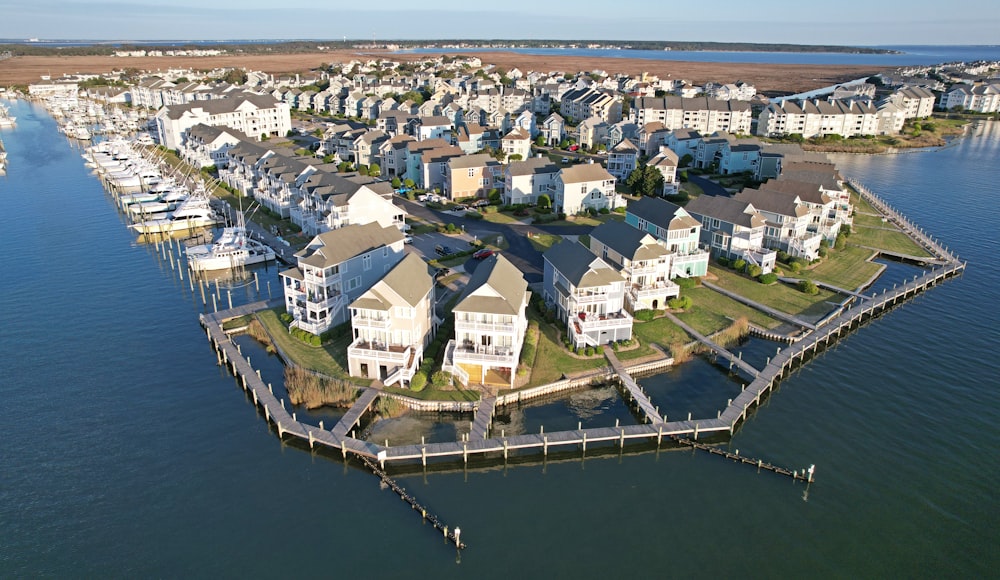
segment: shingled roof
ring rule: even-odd
[[[479,264],[472,276],[458,304],[453,308],[453,312],[481,312],[516,316],[520,314],[522,304],[528,300],[527,282],[520,270],[502,255],[495,254]]]

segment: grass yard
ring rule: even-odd
[[[692,310],[701,309],[721,315],[727,321],[721,326],[708,331],[713,332],[729,326],[732,321],[741,317],[745,317],[752,323],[764,328],[771,329],[778,327],[782,322],[769,316],[762,312],[712,290],[704,287],[685,289],[682,294],[688,296],[693,300]],[[685,313],[678,317],[702,332],[704,331],[685,319]]]
[[[875,253],[871,250],[855,246],[849,245],[841,250],[830,249],[828,255],[817,265],[807,270],[805,275],[812,279],[824,282],[849,290],[854,290],[867,281],[880,270],[881,266],[875,263],[866,261]]]
[[[524,223],[521,220],[509,213],[499,212],[491,212],[489,213],[483,213],[483,220],[481,221],[500,224],[520,224]]]
[[[624,221],[625,215],[612,212],[608,214],[599,214],[594,217],[588,215],[580,216],[568,216],[566,220],[558,220],[550,222],[544,225],[559,226],[588,226],[595,227],[609,221]]]
[[[817,295],[810,295],[800,292],[796,289],[781,283],[767,286],[743,277],[731,271],[714,266],[710,266],[710,272],[718,277],[716,285],[754,301],[791,315],[821,315],[831,309],[825,302],[835,298],[835,293],[821,289]]]
[[[881,227],[898,229],[895,225],[887,221],[883,221],[882,217],[873,215],[869,215],[865,213],[856,213],[853,219],[854,227]]]
[[[321,347],[316,347],[306,344],[291,336],[279,318],[280,308],[258,311],[257,316],[282,352],[292,359],[294,363],[306,369],[316,371],[329,376],[348,379],[366,386],[371,381],[364,379],[355,379],[350,377],[347,372],[347,348],[352,341],[350,332],[346,332],[336,339]]]
[[[570,355],[560,340],[555,327],[539,319],[537,314],[529,311],[529,319],[538,321],[541,331],[538,344],[535,365],[532,371],[531,378],[527,386],[536,386],[550,383],[559,380],[564,373],[568,375],[578,372],[592,370],[607,365],[607,360],[602,356],[596,356],[586,359],[580,359]]]
[[[535,250],[543,252],[563,239],[562,237],[554,234],[546,234],[531,234],[528,239]]]
[[[690,182],[685,182],[680,184],[680,191],[686,193],[691,197],[696,197],[702,195],[704,192],[702,188],[698,185],[694,183]]]
[[[879,214],[882,213],[877,210],[866,200],[859,195],[854,189],[849,186],[847,186],[850,192],[850,202],[858,212]]]
[[[428,382],[427,386],[422,391],[413,391],[409,389],[397,387],[384,387],[383,390],[388,393],[392,393],[402,395],[421,400],[446,401],[474,401],[479,400],[482,395],[477,391],[460,388],[460,383],[456,382],[456,387],[447,389],[439,389]]]
[[[872,247],[902,254],[920,257],[926,257],[931,255],[903,232],[855,226],[847,240],[849,244]]]
[[[633,325],[633,337],[639,339],[640,347],[616,353],[619,359],[623,361],[632,360],[657,353],[650,345],[655,344],[661,347],[665,352],[669,353],[669,345],[676,343],[687,343],[692,339],[679,327],[667,318],[663,317],[647,322],[635,321]]]

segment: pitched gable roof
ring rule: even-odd
[[[324,268],[342,263],[352,258],[384,246],[392,245],[403,240],[403,235],[398,228],[391,226],[383,227],[376,222],[362,225],[350,225],[320,234],[313,239],[307,247],[295,254],[301,264]]]
[[[413,307],[417,306],[432,289],[434,283],[429,271],[429,267],[417,254],[407,253],[402,260],[398,263],[380,280],[351,304],[351,308],[362,308],[372,310],[389,311],[392,307],[401,305],[400,300],[407,305]]]
[[[591,238],[607,246],[619,254],[632,261],[651,260],[671,254],[669,250],[658,243],[654,237],[623,222],[615,221],[608,221],[592,230]]]
[[[520,314],[522,305],[527,299],[527,282],[520,270],[502,255],[495,254],[479,264],[472,276],[460,300],[452,310],[456,312],[483,312],[516,316]]]
[[[712,218],[746,228],[755,228],[764,226],[766,221],[748,201],[735,199],[725,196],[702,195],[692,199],[684,208],[692,214]]]
[[[563,241],[549,248],[543,255],[543,259],[547,261],[575,287],[594,287],[605,286],[617,282],[624,282],[624,278],[612,267],[584,246],[575,242]]]

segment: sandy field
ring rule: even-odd
[[[879,68],[862,66],[843,66],[710,63],[608,58],[590,58],[567,56],[540,56],[515,53],[490,52],[477,54],[484,63],[491,63],[506,69],[516,67],[524,71],[535,70],[573,72],[580,70],[603,70],[609,73],[623,72],[629,74],[648,72],[664,78],[681,78],[697,85],[707,81],[730,82],[741,80],[754,84],[761,93],[796,93],[870,75],[879,72]],[[0,61],[0,86],[40,82],[42,74],[55,78],[64,74],[85,73],[102,73],[128,68],[153,71],[174,68],[192,68],[198,70],[209,70],[221,67],[241,67],[273,73],[305,72],[324,63],[340,62],[374,57],[376,53],[361,53],[354,51],[328,51],[300,54],[230,56],[210,57],[168,57],[122,58],[106,56],[24,56]],[[428,54],[379,54],[383,57],[398,60],[420,60],[433,56]]]

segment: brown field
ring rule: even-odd
[[[517,53],[489,52],[476,54],[485,62],[507,69],[517,67],[523,71],[534,70],[571,72],[600,69],[610,73],[638,74],[646,71],[662,78],[681,78],[697,85],[708,81],[731,82],[742,80],[755,85],[760,92],[796,93],[878,73],[879,68],[866,66],[709,63],[632,59],[526,55]],[[326,63],[372,58],[376,56],[397,60],[420,60],[434,56],[429,54],[396,54],[349,51],[326,51],[313,53],[206,57],[168,57],[122,58],[106,56],[23,56],[0,61],[0,86],[38,82],[43,74],[56,78],[64,74],[87,73],[105,73],[130,67],[151,71],[175,68],[189,68],[205,71],[222,67],[240,67],[272,73],[287,73],[304,72]]]

